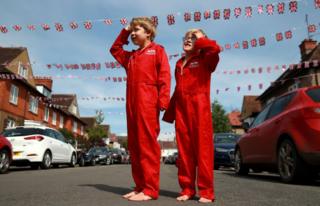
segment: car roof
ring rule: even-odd
[[[13,129],[26,128],[41,129],[46,130],[44,129],[49,129],[56,130],[56,129],[45,126],[37,126],[32,125],[28,126],[19,126],[8,128],[6,129]]]

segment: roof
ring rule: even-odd
[[[177,147],[175,142],[173,141],[159,141],[159,142],[161,149],[176,149]]]
[[[63,106],[67,106],[67,107],[71,106],[72,103],[76,97],[76,95],[74,94],[52,94],[51,98],[53,99],[53,102]]]
[[[10,63],[8,62],[10,62],[23,52],[23,51],[27,49],[22,47],[14,48],[8,48],[0,47],[0,64]]]
[[[242,124],[240,120],[241,112],[239,111],[233,111],[227,115],[228,117],[229,122],[231,126],[242,126]]]
[[[258,100],[257,99],[258,96],[246,95],[248,96],[244,96],[243,101],[241,115],[241,119],[245,119],[251,116],[260,112],[262,108],[260,101]]]

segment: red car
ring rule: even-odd
[[[267,171],[278,172],[284,182],[292,182],[316,175],[319,171],[320,165],[320,87],[301,88],[293,92],[288,93],[277,98],[272,102],[265,106],[265,107],[254,120],[250,127],[245,122],[244,127],[247,131],[238,141],[235,148],[235,170],[238,175],[247,175],[250,168],[254,171]]]
[[[12,160],[12,146],[11,144],[4,136],[0,135],[0,174],[6,173],[8,170],[10,166],[10,164]]]

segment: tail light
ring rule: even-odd
[[[28,137],[23,138],[26,140],[33,140],[42,141],[44,138],[41,136],[30,136]]]
[[[303,111],[303,116],[306,118],[320,118],[320,107],[308,107],[310,108],[305,108]]]

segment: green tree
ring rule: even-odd
[[[107,133],[104,128],[104,127],[100,126],[102,125],[98,125],[96,126],[88,129],[88,134],[90,142],[95,145],[99,143],[99,144],[101,143],[103,138],[107,137]]]
[[[214,132],[217,133],[231,132],[231,128],[232,129],[225,111],[223,108],[223,107],[216,99],[212,104],[212,118],[213,122]]]
[[[94,111],[96,112],[96,121],[99,126],[102,122],[103,122],[105,117],[104,118],[104,114],[102,110],[101,109],[99,110]]]

